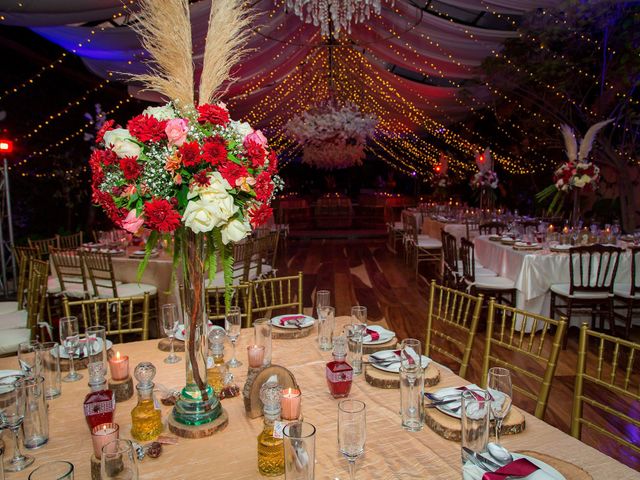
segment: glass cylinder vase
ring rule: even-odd
[[[183,270],[183,285],[182,306],[185,335],[185,353],[186,383],[174,407],[173,412],[174,419],[178,422],[187,425],[202,425],[216,420],[222,412],[222,408],[218,399],[207,380],[207,318],[205,306],[205,273],[207,264],[206,253],[206,238],[204,234],[197,234],[186,228],[181,232],[177,234],[175,248],[179,249]]]

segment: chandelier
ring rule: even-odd
[[[313,23],[314,26],[320,26],[322,35],[328,36],[331,34],[334,38],[338,38],[341,30],[345,30],[350,34],[352,21],[356,23],[362,23],[370,18],[372,9],[377,16],[381,11],[381,0],[286,0],[286,9],[292,9],[299,18],[307,23]],[[396,0],[384,0],[393,6]],[[330,28],[331,23],[333,28]]]

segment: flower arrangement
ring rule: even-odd
[[[592,162],[577,162],[569,161],[562,164],[554,173],[553,179],[555,188],[559,191],[563,192],[567,192],[574,188],[579,188],[585,191],[594,191],[600,178],[600,169]]]
[[[483,172],[477,172],[472,178],[470,184],[471,188],[478,189],[487,188],[496,189],[498,185],[498,178],[496,172],[492,170],[488,170]]]

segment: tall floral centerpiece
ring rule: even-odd
[[[206,377],[207,337],[204,302],[206,274],[213,277],[221,261],[226,285],[231,283],[233,243],[240,241],[272,215],[270,202],[280,183],[277,172],[277,158],[264,135],[247,124],[231,120],[225,105],[216,101],[220,85],[228,79],[229,69],[239,57],[245,40],[249,20],[240,0],[213,1],[211,11],[198,102],[194,102],[193,65],[188,0],[142,0],[138,17],[138,34],[153,60],[151,73],[134,77],[171,100],[163,106],[150,107],[128,121],[124,129],[107,120],[96,136],[97,147],[91,157],[93,200],[100,205],[117,225],[131,232],[146,228],[152,232],[146,245],[146,255],[139,272],[143,270],[154,246],[164,236],[172,237],[174,244],[174,264],[182,266],[183,310],[185,327],[186,383],[173,411],[173,420],[183,425],[206,425],[222,415],[222,408]]]
[[[479,171],[471,178],[470,186],[479,193],[480,201],[480,208],[492,208],[495,203],[495,190],[498,186],[498,178],[496,173],[493,169],[493,162],[489,147],[484,152],[476,154],[475,161]]]
[[[433,181],[434,193],[434,197],[439,200],[444,200],[447,196],[447,189],[452,184],[448,176],[448,159],[447,155],[441,152],[440,155],[438,164],[434,168]]]

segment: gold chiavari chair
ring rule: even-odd
[[[13,253],[18,271],[16,273],[16,285],[17,297],[16,301],[12,301],[0,302],[0,315],[17,311],[22,310],[26,307],[26,297],[25,293],[27,289],[27,283],[30,261],[33,258],[37,258],[37,251],[32,247],[13,246]]]
[[[268,275],[275,275],[276,258],[279,238],[279,232],[275,231],[256,239],[253,241],[252,258],[249,274],[249,280],[254,280],[258,278],[262,278]]]
[[[291,311],[292,309],[299,314],[303,314],[303,273],[299,271],[298,275],[282,277],[275,277],[249,282],[249,311],[248,315],[250,319],[265,317],[271,317],[274,310],[278,310]]]
[[[85,271],[83,267],[81,258],[79,254],[76,250],[64,250],[53,248],[50,251],[50,256],[53,262],[59,285],[61,295],[68,296],[74,298],[87,298],[91,296]]]
[[[430,356],[435,352],[460,365],[459,376],[465,377],[469,365],[470,357],[479,319],[483,298],[482,294],[476,297],[454,289],[438,285],[432,279],[430,289],[425,346],[425,355]],[[453,346],[459,353],[450,351],[449,346]],[[453,336],[453,331],[458,334]]]
[[[38,257],[42,259],[47,259],[51,248],[58,248],[59,246],[57,237],[50,237],[52,238],[40,239],[36,240],[28,239],[29,247],[34,248],[37,252]]]
[[[137,297],[148,293],[152,300],[157,297],[157,287],[153,285],[141,283],[124,283],[116,280],[111,255],[110,253],[96,252],[81,252],[80,255],[85,268],[88,273],[94,295],[101,298],[120,298]]]
[[[106,330],[106,335],[110,337],[117,336],[117,341],[121,343],[126,340],[139,336],[138,340],[147,340],[149,333],[149,314],[150,298],[148,293],[144,293],[144,295],[124,298],[96,298],[88,300],[72,301],[63,297],[63,309],[65,316],[75,315],[83,325],[85,329],[91,326],[104,326]]]
[[[562,340],[567,325],[565,317],[555,320],[547,317],[497,303],[492,297],[489,302],[485,349],[482,370],[482,388],[486,387],[488,371],[491,365],[507,368],[512,372],[513,390],[536,403],[534,414],[538,419],[543,419],[546,411],[551,385],[556,368]]]
[[[640,404],[640,390],[637,372],[640,355],[640,344],[590,330],[587,322],[581,325],[578,350],[578,356],[571,422],[571,435],[581,440],[583,427],[587,427],[600,435],[610,438],[620,445],[633,450],[636,454],[640,453],[640,446],[632,432],[640,430],[640,420],[631,416],[632,407],[626,408],[623,404]],[[597,359],[588,359],[590,339],[596,344]],[[609,422],[607,426],[597,423],[597,419],[605,417],[604,413]],[[611,426],[612,420],[611,416],[615,418],[616,422],[625,424],[616,428]]]
[[[408,259],[415,264],[415,274],[418,275],[420,263],[425,262],[439,265],[441,260],[442,242],[427,235],[417,233],[418,229],[417,220],[415,216],[409,212],[402,212],[403,224],[405,231],[405,236],[406,240],[405,247],[409,250]]]
[[[226,289],[223,287],[214,287],[212,288],[207,288],[205,292],[205,307],[209,320],[215,324],[220,324],[224,322],[226,308],[225,303],[225,293]],[[249,297],[250,289],[249,284],[242,284],[232,286],[231,306],[235,306],[240,307],[243,326],[251,326],[252,319],[250,318]]]
[[[233,255],[232,284],[237,285],[248,282],[251,271],[251,265],[254,240],[247,239],[246,241],[234,244],[233,249]],[[224,275],[220,258],[218,261],[218,270],[213,279],[209,279],[205,281],[206,288],[215,287],[225,287]]]
[[[83,232],[81,231],[74,234],[66,235],[56,235],[59,248],[64,249],[76,249],[81,247],[83,243]]]

